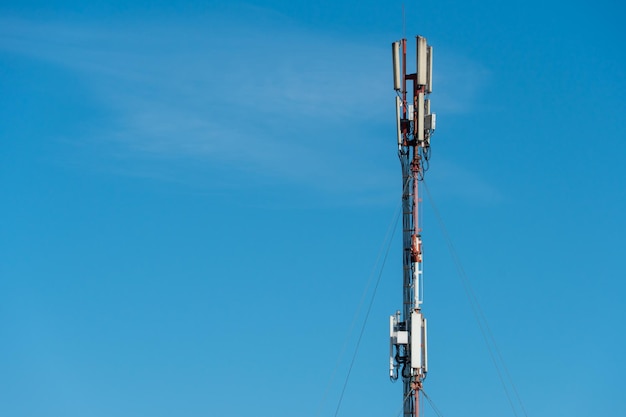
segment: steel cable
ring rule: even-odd
[[[519,404],[524,416],[528,417],[520,396],[513,381],[494,337],[482,308],[467,276],[454,246],[443,221],[443,219],[433,199],[429,189],[424,180],[424,187],[428,196],[431,207],[438,222],[454,263],[456,269],[471,307],[471,309],[480,331],[506,396],[514,415],[518,415],[505,380],[499,365],[501,365],[508,379],[508,382],[512,389]],[[498,358],[500,362],[498,365]]]
[[[398,221],[400,216],[401,208],[399,208],[393,222],[393,227],[391,235],[388,241],[387,246],[373,291],[372,295],[369,302],[363,323],[358,337],[353,355],[348,370],[342,389],[334,415],[334,417],[337,416],[343,399],[350,375],[354,365],[358,351],[371,310],[382,276],[382,273],[384,269],[394,235],[397,228]]]
[[[337,416],[345,391],[348,381],[359,347],[360,343],[381,277],[396,229],[402,208],[403,206],[399,205],[391,220],[376,258],[375,262],[353,318],[336,363],[317,411],[316,416],[319,417],[323,406],[333,383],[344,354],[360,313],[366,296],[368,292],[380,259],[384,251],[384,257],[366,315],[349,368],[334,415]],[[403,193],[408,186],[410,180],[407,180],[403,187]]]

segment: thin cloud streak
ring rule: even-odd
[[[488,85],[491,77],[491,73],[487,68],[472,60],[457,54],[449,53],[439,53],[436,59],[439,59],[435,72],[433,89],[437,92],[437,103],[440,107],[441,111],[448,113],[471,113],[475,112],[476,104],[480,102],[480,90]]]
[[[95,100],[114,113],[113,119],[105,126],[94,127],[90,140],[115,144],[115,148],[142,157],[177,158],[202,158],[210,162],[323,189],[352,189],[356,183],[363,189],[379,187],[383,178],[390,178],[394,173],[382,171],[368,153],[353,145],[368,131],[368,125],[383,125],[392,114],[387,48],[358,44],[293,29],[262,27],[216,18],[207,18],[203,25],[184,25],[177,21],[128,23],[105,27],[90,23],[62,22],[43,23],[5,19],[0,26],[0,48],[69,69],[93,88]],[[465,111],[469,106],[460,101],[438,100],[436,111]],[[444,96],[447,82],[454,79],[454,72],[444,70],[446,59],[442,58],[441,84]],[[463,77],[480,77],[481,70],[465,62]],[[473,92],[468,90],[465,99],[471,100]]]

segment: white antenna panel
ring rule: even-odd
[[[426,38],[421,36],[417,36],[417,85],[427,85],[427,42]]]
[[[416,118],[418,119],[414,121],[415,130],[414,134],[417,141],[424,141],[424,94],[420,92],[417,97],[417,102],[416,104],[417,110]]]
[[[427,66],[426,75],[427,73],[426,87],[425,89],[427,94],[433,93],[432,92],[432,79],[433,57],[433,50],[432,46],[428,46],[427,49]]]
[[[421,370],[424,365],[424,360],[423,319],[422,314],[415,311],[411,313],[411,366],[412,368]]]
[[[428,371],[428,350],[427,329],[427,321],[425,317],[423,320],[423,333],[424,353],[424,372],[427,373]]]
[[[401,90],[401,86],[400,63],[400,42],[393,42],[392,45],[393,69],[393,74],[394,90],[399,91]]]
[[[401,111],[402,101],[397,95],[396,97],[396,112],[397,132],[397,136],[398,146],[399,150],[401,150],[402,144],[402,136],[400,118],[401,120]]]

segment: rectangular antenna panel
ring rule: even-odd
[[[401,111],[402,101],[397,95],[396,97],[396,114],[397,134],[398,148],[401,149],[402,143],[403,142],[402,137],[401,125],[400,121],[401,117]]]
[[[425,317],[423,320],[423,333],[424,353],[424,372],[427,373],[428,371],[428,350],[427,325],[427,321]]]
[[[414,133],[415,139],[419,141],[424,140],[424,93],[418,93],[416,106],[417,108],[416,116],[417,120],[414,121]]]
[[[427,49],[427,70],[426,72],[427,76],[426,85],[425,89],[427,94],[433,93],[432,92],[432,79],[433,57],[433,50],[432,46],[428,46]]]
[[[430,114],[426,116],[425,121],[425,129],[428,130],[432,131],[436,130],[436,114]]]
[[[411,367],[415,369],[422,369],[424,364],[423,355],[424,351],[423,340],[423,318],[422,314],[415,311],[411,312]]]
[[[393,74],[394,90],[399,91],[401,90],[401,86],[400,63],[400,42],[393,42],[392,45],[393,69]]]
[[[426,38],[417,35],[417,85],[427,85],[427,42]]]

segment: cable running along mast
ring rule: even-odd
[[[407,74],[407,42],[405,38],[392,43],[393,69],[393,81],[396,94],[396,114],[398,154],[401,163],[403,187],[402,191],[403,257],[403,307],[390,317],[390,376],[392,380],[403,379],[403,417],[419,417],[420,393],[428,370],[427,363],[427,323],[421,310],[423,299],[423,279],[422,246],[419,210],[420,205],[419,192],[419,184],[423,179],[428,166],[430,154],[430,138],[435,129],[436,115],[431,113],[429,95],[432,91],[432,70],[433,50],[424,37],[416,36],[416,73]],[[409,82],[412,87],[411,91],[406,90]]]

